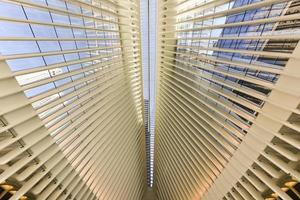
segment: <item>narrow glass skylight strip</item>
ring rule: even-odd
[[[0,172],[1,187],[11,199],[121,199],[140,199],[146,189],[144,144],[143,102],[139,23],[139,1],[123,1],[92,0],[87,1],[35,0],[28,1],[18,0],[2,0],[0,4],[0,53],[0,100],[1,104],[0,119],[3,124],[0,131],[2,136],[0,142]]]

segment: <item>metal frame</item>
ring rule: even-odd
[[[230,8],[236,1],[217,0],[213,1],[195,1],[191,0],[181,1],[160,0],[158,8],[158,28],[159,32],[157,56],[158,77],[155,148],[155,180],[154,191],[159,199],[203,199],[207,200],[224,199],[263,199],[274,200],[279,198],[287,200],[293,199],[286,191],[294,191],[294,195],[300,195],[293,187],[300,182],[299,165],[299,153],[300,145],[299,136],[300,71],[297,67],[300,63],[299,42],[299,33],[295,27],[292,32],[286,31],[279,32],[275,28],[289,20],[300,20],[299,14],[289,8],[298,1],[265,0]],[[213,24],[224,17],[228,17],[283,3],[287,4],[281,15],[242,21],[235,21]],[[266,33],[258,34],[253,32],[242,35],[227,35],[220,32],[220,36],[213,35],[211,31],[219,29],[228,29],[274,23],[273,30]],[[217,46],[219,41],[233,41],[264,41],[264,46],[260,49],[250,49]],[[295,41],[296,47],[288,51],[277,49],[270,51],[264,49],[271,42],[279,43],[282,41]],[[269,64],[259,61],[260,57],[272,60],[280,59],[288,61],[282,66],[275,64]],[[271,81],[258,76],[248,74],[248,71],[258,74],[262,72],[277,77]],[[243,56],[253,57],[254,61],[240,58]],[[294,12],[285,16],[284,12]],[[231,57],[225,57],[226,53],[230,53]],[[268,92],[262,93],[261,88]],[[248,84],[242,86],[243,81]]]
[[[143,112],[142,78],[140,53],[139,14],[139,1],[114,1],[106,0],[85,2],[80,0],[71,1],[65,0],[66,4],[76,6],[87,13],[73,11],[49,5],[20,0],[9,0],[4,2],[12,5],[21,6],[43,12],[81,19],[88,23],[84,25],[78,25],[4,17],[0,17],[0,21],[56,28],[79,29],[86,31],[94,31],[107,34],[114,33],[117,37],[111,35],[103,38],[98,36],[54,38],[48,37],[13,37],[9,35],[1,37],[0,41],[40,42],[45,41],[49,42],[80,41],[93,42],[97,46],[64,50],[21,54],[1,55],[0,60],[0,101],[1,105],[0,118],[3,123],[0,129],[1,136],[0,145],[0,185],[5,191],[3,195],[9,194],[11,200],[20,199],[119,199],[141,199],[146,189],[146,163]],[[6,61],[30,58],[43,58],[49,56],[61,56],[84,53],[89,56],[34,68],[12,71]],[[55,88],[40,92],[39,87],[48,84],[55,84]],[[96,24],[112,24],[116,29],[100,28]],[[40,93],[31,96],[25,96],[26,92],[35,89]],[[51,76],[45,74],[63,68],[68,69]],[[71,79],[71,81],[61,84],[57,84],[59,80]],[[73,65],[80,65],[85,67],[68,70]],[[70,92],[66,93],[70,88],[75,88]],[[107,20],[103,16],[112,18]]]

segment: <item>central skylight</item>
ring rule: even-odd
[[[146,134],[147,163],[147,174],[148,186],[152,187],[153,183],[154,154],[154,143],[155,111],[155,97],[156,68],[156,0],[141,0],[141,6],[140,4],[141,12],[141,33],[142,53],[142,57],[144,90],[144,102]]]

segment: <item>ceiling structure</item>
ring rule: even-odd
[[[3,199],[79,199],[141,199],[146,187],[146,169],[143,112],[142,73],[141,69],[138,1],[126,1],[126,5],[106,0],[102,1],[68,1],[52,0],[30,1],[15,0],[13,1],[1,1],[0,6],[0,34],[1,62],[0,66],[1,138],[0,146],[1,152],[0,167],[1,171],[0,178],[3,188]]]
[[[64,199],[88,200],[92,199],[131,200],[145,199],[180,200],[300,200],[300,105],[300,1],[294,0],[90,0],[0,0],[0,193],[0,200],[35,199],[41,200]]]
[[[154,191],[159,199],[201,199],[205,200],[222,199],[284,199],[288,200],[300,198],[299,193],[299,119],[300,72],[299,67],[300,62],[299,1],[271,0],[257,1],[251,0],[179,1],[163,0],[158,8],[158,75],[155,151],[155,186]]]

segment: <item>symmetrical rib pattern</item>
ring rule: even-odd
[[[35,199],[46,200],[75,199],[79,200],[92,199],[141,199],[146,187],[145,143],[144,138],[142,81],[140,53],[139,16],[139,1],[133,0],[112,1],[108,0],[64,0],[5,0],[0,2],[0,93],[0,174],[1,198],[14,200],[19,199]]]
[[[300,43],[300,0],[158,0],[157,104],[156,119],[154,191],[159,200],[289,200],[300,199]],[[150,109],[144,107],[142,82],[139,14],[139,0],[0,0],[0,199],[76,200],[109,199],[135,200],[143,197],[147,184],[144,109],[152,114],[154,105],[150,101]],[[153,139],[148,141],[148,170],[151,175],[148,183],[152,184]],[[146,130],[153,135],[153,119]],[[156,96],[151,92],[145,103],[149,106],[148,100]]]
[[[206,1],[192,0],[178,1],[160,0],[158,8],[158,35],[158,87],[155,150],[155,191],[159,199],[176,200],[200,199],[209,200],[226,199],[230,200],[253,199],[282,200],[300,199],[299,188],[300,175],[299,171],[300,127],[300,69],[300,31],[299,27],[300,13],[300,1],[276,0],[210,0]]]

